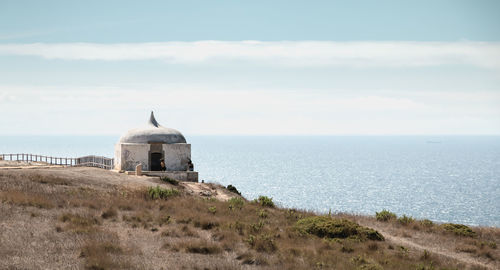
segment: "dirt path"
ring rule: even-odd
[[[226,201],[233,197],[235,197],[234,193],[231,193],[218,187],[217,186],[208,184],[192,182],[181,182],[180,184],[186,188],[191,193],[195,195],[203,196],[208,197],[213,197],[221,201]]]
[[[485,262],[480,258],[470,256],[468,253],[464,253],[456,252],[451,244],[449,245],[439,242],[437,244],[433,244],[432,241],[427,241],[426,244],[421,242],[426,240],[424,239],[415,238],[415,236],[412,238],[397,236],[394,231],[388,230],[381,226],[377,226],[372,223],[368,224],[364,224],[362,221],[358,222],[362,225],[370,227],[378,231],[385,237],[387,241],[395,245],[407,247],[411,249],[417,250],[422,252],[426,250],[432,254],[436,254],[445,257],[461,262],[467,265],[472,265],[479,266],[483,267],[487,269],[500,269],[500,265],[496,264],[493,262],[489,263]]]

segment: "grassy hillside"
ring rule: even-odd
[[[143,185],[130,183],[145,180],[137,177],[118,176],[98,169],[0,170],[0,268],[15,269],[34,268],[63,269],[73,268],[80,269],[466,269],[498,269],[500,229],[494,228],[474,228],[451,224],[435,224],[427,220],[418,221],[406,216],[398,218],[387,211],[379,212],[376,217],[359,216],[342,214],[319,216],[314,213],[276,207],[270,198],[263,196],[254,201],[248,201],[234,193],[228,201],[220,201],[213,198],[214,193],[229,192],[214,184],[197,184],[206,191],[197,193],[189,186],[173,181],[165,182],[155,179]]]

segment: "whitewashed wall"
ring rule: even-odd
[[[124,143],[115,145],[115,170],[135,171],[135,165],[142,164],[143,171],[149,171],[149,158],[150,144],[141,144]],[[164,154],[165,163],[167,171],[187,171],[188,161],[191,157],[191,144],[178,143],[180,144],[163,144],[162,147]]]
[[[150,144],[133,144],[127,143],[125,144],[120,144],[115,155],[115,156],[120,158],[119,164],[117,161],[117,170],[135,171],[135,167],[139,164],[142,164],[142,168],[146,171],[149,170],[148,165]]]
[[[188,161],[191,157],[191,144],[178,143],[180,144],[163,144],[164,157],[167,170],[172,171],[187,171]]]

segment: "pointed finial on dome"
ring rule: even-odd
[[[148,124],[152,125],[156,127],[159,127],[160,126],[158,122],[156,120],[154,116],[153,111],[151,111],[150,119],[149,120]]]

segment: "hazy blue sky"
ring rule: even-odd
[[[500,134],[500,1],[460,0],[440,1],[179,1],[0,1],[0,135],[19,134],[118,134],[144,123],[153,109],[160,124],[178,129],[187,134]]]

